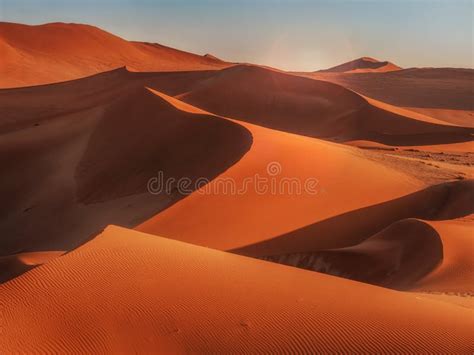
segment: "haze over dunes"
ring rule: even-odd
[[[0,347],[6,353],[129,353],[253,353],[257,352],[342,353],[474,353],[474,266],[472,255],[474,214],[473,71],[468,69],[401,69],[393,64],[365,57],[324,71],[297,73],[246,63],[227,63],[209,54],[201,56],[154,44],[130,42],[92,26],[60,23],[32,26],[0,22],[0,96],[0,198],[0,298],[1,314]]]

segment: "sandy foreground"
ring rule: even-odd
[[[126,41],[92,26],[56,23],[38,26],[0,23],[0,47],[6,54],[0,61],[0,190],[2,205],[0,212],[0,348],[7,353],[161,352],[166,353],[344,352],[359,353],[474,353],[474,264],[472,256],[474,215],[472,69],[401,69],[394,64],[365,57],[318,73],[289,73],[256,65],[227,63],[211,55],[200,56],[155,44]],[[156,191],[158,177],[172,182],[169,189]],[[181,178],[190,180],[185,192],[176,182]]]

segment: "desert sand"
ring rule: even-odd
[[[0,63],[0,88],[25,86],[43,84],[74,79],[125,66],[131,70],[144,71],[165,71],[218,69],[231,65],[211,55],[200,56],[153,43],[131,42],[123,39],[94,26],[78,24],[54,23],[32,26],[12,23],[0,22],[0,46],[2,54],[2,59]]]
[[[472,311],[459,306],[408,293],[403,293],[343,279],[235,255],[111,226],[92,241],[70,253],[0,286],[1,303],[9,305],[3,311],[2,350],[13,353],[19,348],[26,352],[196,352],[200,353],[271,352],[428,352],[464,353],[472,351]],[[24,324],[29,324],[27,338],[24,334]]]
[[[250,64],[228,63],[210,54],[200,56],[155,44],[127,41],[93,26],[58,23],[34,26],[0,22],[0,47],[5,54],[0,60],[0,178],[0,268],[0,348],[7,353],[254,353],[258,352],[339,353],[474,353],[474,264],[472,260],[474,216],[473,70],[448,68],[402,69],[394,64],[365,57],[320,72],[296,73]],[[167,191],[152,189],[161,173],[164,181],[174,179]],[[187,177],[190,187],[183,191],[175,181]]]

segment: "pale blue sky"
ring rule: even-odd
[[[371,56],[381,60],[389,60],[404,67],[422,66],[453,67],[473,67],[474,44],[473,39],[473,0],[312,0],[201,0],[81,0],[0,0],[0,21],[36,24],[61,21],[93,24],[127,39],[156,42],[200,54],[211,53],[226,60],[263,64],[290,70],[315,70],[335,65],[362,56]]]

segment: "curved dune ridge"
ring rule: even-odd
[[[424,185],[415,178],[365,158],[355,149],[324,141],[273,130],[246,123],[240,123],[252,133],[253,144],[247,155],[203,189],[197,191],[178,203],[138,226],[139,230],[196,244],[224,250],[232,249],[266,240],[315,222],[324,220],[346,212],[384,202],[416,191]],[[267,190],[262,192],[258,179],[249,179],[257,175],[267,181]],[[316,179],[314,189],[304,188],[308,180]],[[275,175],[270,175],[268,169],[274,165],[278,170]],[[288,180],[296,181],[297,187],[287,185]],[[269,190],[272,182],[276,189]]]
[[[309,270],[317,271],[362,282],[398,289],[406,289],[412,286],[436,267],[443,260],[443,246],[440,238],[436,231],[426,223],[415,219],[407,219],[396,222],[383,230],[356,245],[338,249],[332,249],[303,253],[286,254],[261,257],[262,259]]]
[[[421,291],[439,293],[445,293],[472,297],[474,294],[474,285],[472,281],[474,278],[474,261],[472,257],[472,253],[474,245],[473,236],[473,226],[472,222],[460,220],[451,221],[447,220],[445,221],[432,221],[428,222],[437,232],[440,236],[443,244],[444,256],[441,265],[430,274],[415,285],[414,289]]]
[[[152,176],[163,171],[163,182],[172,179],[178,180],[184,178],[190,179],[190,185],[194,186],[197,179],[202,178],[211,179],[222,171],[222,166],[232,166],[249,147],[252,139],[249,132],[241,126],[214,116],[185,112],[178,109],[148,89],[141,88],[109,106],[90,137],[88,145],[76,169],[77,197],[80,202],[98,202],[129,195],[147,192],[147,183]]]
[[[131,69],[139,71],[164,71],[218,69],[230,65],[213,57],[196,55],[153,43],[130,42],[93,26],[78,24],[55,23],[33,26],[12,23],[0,22],[0,48],[2,52],[2,58],[0,62],[0,88],[43,84],[79,78],[126,65]]]
[[[416,351],[456,353],[472,353],[472,311],[446,303],[315,273],[230,254],[110,226],[97,238],[76,250],[52,261],[0,286],[0,303],[10,305],[2,311],[2,350],[8,352],[66,352],[189,352],[208,353],[263,352],[411,352]],[[28,337],[24,336],[24,324],[28,324]],[[68,326],[63,326],[65,318]]]
[[[184,196],[174,190],[153,195],[147,192],[147,182],[163,171],[163,179],[186,177],[193,179],[200,177],[210,180],[231,166],[245,154],[252,144],[251,133],[241,126],[214,116],[183,111],[171,105],[159,95],[143,87],[152,74],[144,77],[121,69],[84,79],[58,84],[0,91],[0,161],[4,170],[0,177],[0,190],[3,206],[0,221],[1,234],[10,237],[0,240],[0,255],[5,256],[28,251],[69,250],[95,235],[106,225],[112,222],[131,227],[152,216]]]
[[[251,65],[240,65],[215,72],[213,76],[196,83],[192,89],[176,97],[184,101],[213,113],[276,129],[318,138],[327,138],[338,141],[369,140],[397,146],[412,145],[428,145],[472,141],[473,129],[448,125],[441,121],[361,97],[355,93],[324,81],[312,80]]]
[[[363,57],[335,66],[331,68],[318,71],[321,72],[352,73],[375,72],[388,72],[402,70],[399,66],[387,61],[380,61],[370,57]]]
[[[472,241],[468,235],[472,233],[472,223],[468,219],[474,214],[474,180],[439,184],[409,195],[380,204],[356,210],[306,226],[283,235],[251,245],[231,250],[233,253],[262,259],[392,288],[424,290],[436,292],[457,292],[472,293],[471,283],[474,267],[471,261]],[[450,224],[449,220],[466,217],[467,221]],[[410,218],[420,218],[424,221]]]

